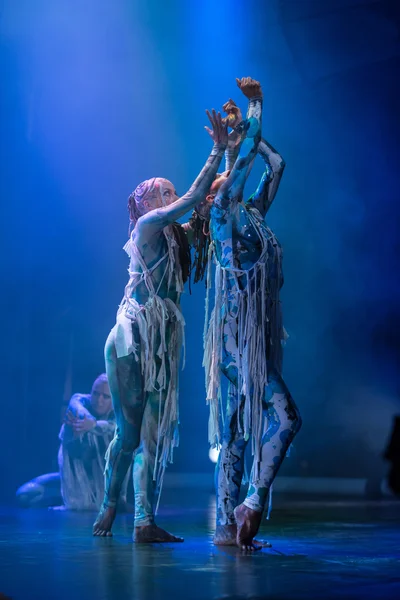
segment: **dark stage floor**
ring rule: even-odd
[[[91,533],[92,514],[32,510],[0,509],[0,591],[14,600],[27,599],[84,600],[123,599],[154,600],[171,598],[237,600],[313,598],[374,598],[389,599],[400,598],[400,502],[390,501],[367,503],[352,501],[335,502],[291,501],[275,497],[272,519],[263,526],[262,536],[273,542],[273,549],[246,556],[236,549],[218,549],[210,543],[215,510],[212,495],[191,489],[188,494],[178,490],[165,490],[158,523],[171,531],[185,537],[185,544],[154,546],[134,546],[131,541],[132,516],[118,516],[113,539],[92,538]]]

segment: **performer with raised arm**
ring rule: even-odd
[[[210,405],[209,439],[212,445],[222,445],[216,469],[217,521],[214,544],[237,545],[243,549],[253,550],[262,546],[254,541],[274,479],[290,445],[301,425],[299,412],[281,376],[283,329],[279,292],[283,283],[281,246],[273,233],[264,222],[264,218],[276,194],[285,164],[278,153],[261,138],[262,93],[260,84],[248,77],[236,82],[249,101],[247,119],[242,121],[239,109],[231,100],[223,106],[228,113],[227,122],[236,129],[230,134],[227,153],[227,171],[216,178],[206,198],[196,209],[190,223],[196,249],[196,281],[205,275],[205,249],[208,230],[207,219],[210,214],[209,233],[210,244],[207,288],[211,287],[211,258],[215,259],[215,305],[209,321],[206,313],[205,358],[207,400]],[[247,201],[243,201],[243,189],[257,151],[263,157],[266,167],[257,191]],[[243,477],[245,447],[252,440],[253,465],[246,500],[238,507],[240,487]],[[222,437],[220,431],[221,371],[228,379],[228,401],[222,416],[224,427]]]
[[[117,317],[117,321],[108,338],[105,349],[106,368],[117,422],[116,434],[109,447],[105,475],[105,493],[104,502],[93,528],[94,535],[110,536],[122,483],[134,455],[135,524],[134,542],[179,542],[183,540],[157,527],[154,520],[156,494],[160,494],[164,472],[167,462],[172,460],[173,448],[178,445],[178,370],[184,334],[184,320],[180,307],[180,296],[190,268],[190,252],[184,231],[176,221],[195,206],[206,194],[215,177],[226,147],[228,138],[227,127],[219,114],[207,112],[212,128],[208,130],[214,142],[212,151],[203,169],[189,190],[182,198],[178,198],[172,183],[165,179],[154,178],[139,185],[128,199],[132,231],[125,248],[130,258],[129,279]]]

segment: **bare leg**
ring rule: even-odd
[[[115,436],[109,447],[105,473],[105,494],[102,506],[93,527],[93,536],[110,536],[112,525],[116,515],[116,511],[124,479],[131,464],[134,450],[138,447],[140,439],[140,431],[144,406],[143,382],[141,374],[140,363],[136,361],[133,354],[123,358],[117,358],[114,341],[114,330],[112,330],[106,344],[105,353],[106,367],[117,423]]]
[[[160,397],[160,392],[146,393],[146,401],[141,430],[141,443],[135,455],[133,473],[135,497],[135,526],[133,534],[133,542],[141,543],[184,542],[183,538],[172,535],[155,524],[154,519],[154,507],[157,493],[155,475],[159,420],[159,412],[163,413],[165,402],[165,393]],[[159,463],[156,468],[160,468]]]
[[[16,493],[16,497],[19,505],[25,508],[40,507],[51,507],[62,504],[61,488],[60,481],[60,475],[58,472],[39,476],[27,483],[21,486]]]

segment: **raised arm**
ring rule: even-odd
[[[245,78],[237,83],[249,100],[247,118],[243,125],[245,136],[241,145],[237,159],[227,179],[221,186],[217,194],[211,209],[211,236],[214,242],[218,260],[224,268],[234,267],[233,246],[233,224],[232,213],[237,206],[237,202],[241,200],[246,179],[251,165],[256,155],[261,133],[262,99],[260,84],[249,78]]]
[[[240,108],[236,104],[231,98],[223,105],[222,109],[227,115],[224,119],[228,125],[232,129],[228,136],[228,144],[225,153],[225,171],[231,171],[239,153],[244,122]]]
[[[257,153],[257,149],[261,136],[262,97],[260,84],[249,78],[242,79],[241,89],[247,95],[248,93],[249,102],[246,120],[242,124],[244,138],[241,144],[237,158],[226,181],[222,185],[215,199],[212,210],[216,207],[226,209],[233,201],[242,199],[241,197],[249,168]]]
[[[255,193],[248,199],[246,203],[251,205],[258,209],[262,216],[265,217],[276,195],[282,176],[285,166],[285,161],[280,155],[266,140],[262,139],[259,144],[258,148],[258,152],[265,162],[265,169],[259,184]]]
[[[256,191],[249,199],[246,203],[252,205],[259,210],[263,218],[269,209],[276,195],[285,166],[285,162],[278,152],[264,139],[262,138],[258,146],[258,153],[263,159],[266,166],[259,185]],[[228,137],[228,144],[225,155],[226,170],[231,170],[236,159],[239,151],[238,141],[240,140],[240,134],[244,123],[240,109],[231,98],[222,107],[227,114],[225,118],[232,130]]]
[[[213,110],[211,114],[206,111],[213,129],[206,128],[213,140],[214,144],[210,155],[204,167],[186,194],[174,202],[167,206],[150,211],[138,220],[137,226],[141,231],[150,229],[152,233],[162,230],[163,228],[179,219],[205,197],[216,175],[227,144],[228,137],[227,130],[227,125],[223,121],[221,115]]]

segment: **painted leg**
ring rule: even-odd
[[[244,469],[244,457],[247,443],[243,436],[243,411],[240,410],[238,423],[238,375],[239,353],[237,345],[238,326],[237,313],[237,308],[233,307],[228,316],[224,314],[222,359],[221,370],[229,381],[228,392],[227,410],[225,418],[225,429],[221,449],[216,468],[215,477],[216,499],[216,529],[213,540],[215,545],[237,545],[237,525],[234,511],[238,504]],[[272,546],[267,542],[260,542],[254,541],[254,547],[260,548]]]
[[[224,436],[215,472],[216,508],[216,529],[213,540],[215,545],[236,545],[236,537],[237,531],[234,510],[238,504],[241,484],[244,470],[244,458],[246,443],[243,436],[239,433],[237,419],[238,395],[237,389],[230,381],[228,389],[228,397]]]
[[[270,489],[274,479],[285,457],[290,445],[301,426],[301,418],[298,410],[282,378],[275,370],[271,370],[268,378],[269,384],[266,389],[264,419],[264,433],[262,439],[261,463],[259,465],[253,464],[253,468],[251,473],[249,489],[245,501],[234,511],[238,526],[237,543],[243,550],[255,550],[253,541],[260,525],[264,508],[268,499]]]
[[[154,510],[157,492],[156,488],[155,473],[159,421],[159,413],[161,409],[160,421],[161,421],[165,403],[165,393],[160,397],[160,393],[146,393],[146,401],[141,430],[141,443],[135,455],[133,475],[135,500],[135,525],[133,539],[136,543],[160,543],[183,542],[183,538],[178,537],[171,534],[156,525],[154,519]]]
[[[107,341],[105,350],[106,368],[117,424],[115,435],[108,449],[105,472],[105,494],[103,503],[98,516],[93,526],[93,536],[110,536],[123,483],[132,461],[133,453],[140,444],[140,432],[144,407],[144,394],[140,363],[136,361],[133,354],[122,358],[116,358],[113,329]]]
[[[239,432],[237,418],[237,389],[230,383],[228,393],[228,407],[226,425],[223,442],[216,469],[216,475],[215,479],[217,504],[217,520],[216,529],[213,541],[215,545],[237,546],[237,524],[235,514],[235,509],[238,504],[244,469],[244,460],[247,443]],[[254,550],[272,546],[269,542],[253,540]]]
[[[247,443],[239,430],[243,430],[242,409],[240,413],[240,428],[238,421],[238,392],[237,388],[238,380],[238,350],[236,341],[237,337],[237,320],[234,312],[224,321],[224,335],[223,358],[220,368],[229,381],[227,408],[225,419],[225,428],[222,445],[215,472],[216,504],[216,529],[213,540],[215,545],[237,546],[237,525],[234,511],[238,504],[244,469],[244,460]],[[272,546],[267,542],[254,541],[254,545],[259,548]]]

